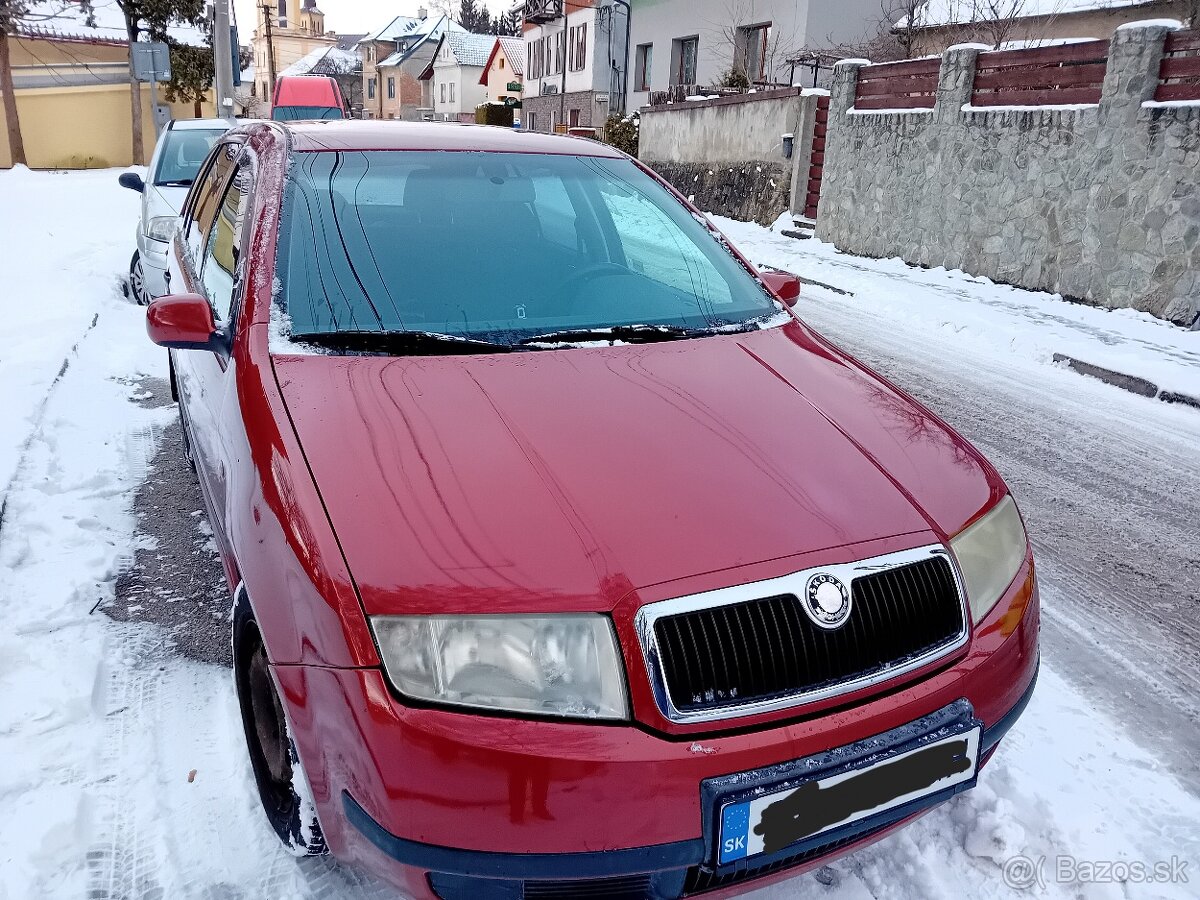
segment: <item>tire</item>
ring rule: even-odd
[[[152,299],[146,289],[144,275],[139,251],[135,250],[131,259],[129,275],[129,294],[138,305],[147,306]]]
[[[252,772],[267,820],[287,851],[297,857],[320,856],[328,852],[308,783],[288,728],[285,714],[269,666],[265,647],[244,590],[240,588],[235,603],[233,629],[234,675]]]

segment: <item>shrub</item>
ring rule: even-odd
[[[636,111],[628,116],[613,113],[606,121],[603,133],[603,140],[612,146],[636,158],[638,154],[640,115]]]

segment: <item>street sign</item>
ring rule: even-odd
[[[509,82],[506,87],[508,91],[515,92],[521,92],[523,89],[523,85],[518,82]]]
[[[130,49],[133,68],[135,79],[142,82],[165,82],[171,80],[171,72],[169,50],[168,45],[163,42],[147,42],[139,41],[131,44]]]

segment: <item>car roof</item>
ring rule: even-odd
[[[234,126],[235,122],[230,119],[214,118],[210,119],[173,119],[169,124],[170,130],[227,130]]]
[[[336,82],[331,76],[306,74],[280,76],[277,80],[273,105],[278,106],[341,106],[341,98]]]
[[[520,131],[498,126],[464,125],[449,123],[423,123],[388,120],[328,120],[279,123],[267,127],[283,127],[291,136],[292,149],[297,152],[363,150],[396,150],[413,151],[428,150],[529,153],[623,158],[623,154],[608,145],[582,138]]]

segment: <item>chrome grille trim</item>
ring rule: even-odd
[[[855,562],[816,566],[778,577],[650,603],[640,608],[635,617],[635,627],[652,690],[659,710],[670,722],[684,724],[718,721],[787,709],[849,693],[893,679],[951,654],[968,643],[971,624],[963,582],[955,560],[944,545],[935,544],[887,554]],[[917,656],[868,675],[813,690],[802,690],[783,696],[697,711],[681,710],[672,702],[656,637],[655,623],[661,618],[786,594],[803,597],[809,577],[821,573],[827,573],[842,581],[853,594],[854,582],[859,578],[934,558],[946,559],[951,571],[959,603],[962,627],[951,639]],[[781,651],[784,645],[782,636],[777,644]]]

